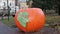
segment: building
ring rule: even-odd
[[[3,7],[6,7],[7,10],[7,0],[0,0],[0,9],[3,9]],[[8,6],[15,6],[15,0],[8,0]]]
[[[7,10],[9,5],[10,9],[11,7],[10,13],[13,12],[15,12],[15,0],[0,0],[0,14],[1,16],[3,11],[3,14],[8,14],[8,10]],[[4,6],[6,10],[3,10]]]

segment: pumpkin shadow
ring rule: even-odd
[[[28,32],[19,31],[20,34],[41,34],[41,32],[40,31]]]

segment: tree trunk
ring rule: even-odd
[[[60,16],[60,4],[58,7],[58,13]]]

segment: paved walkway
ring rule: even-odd
[[[1,22],[0,23],[0,34],[19,34],[18,30],[15,28],[10,28],[5,25]]]
[[[31,33],[24,33],[20,31],[16,28],[12,28],[8,27],[1,22],[0,23],[0,34],[59,34],[56,32],[54,33],[54,29],[51,29],[46,27],[42,28],[41,33],[40,31]]]

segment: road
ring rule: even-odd
[[[42,30],[36,32],[28,33],[24,33],[20,31],[18,31],[20,30],[16,28],[12,28],[5,25],[0,21],[0,34],[60,34],[56,32],[54,32],[54,29],[46,27],[43,27]]]
[[[11,28],[5,25],[1,22],[0,23],[0,34],[19,34],[17,28]]]

